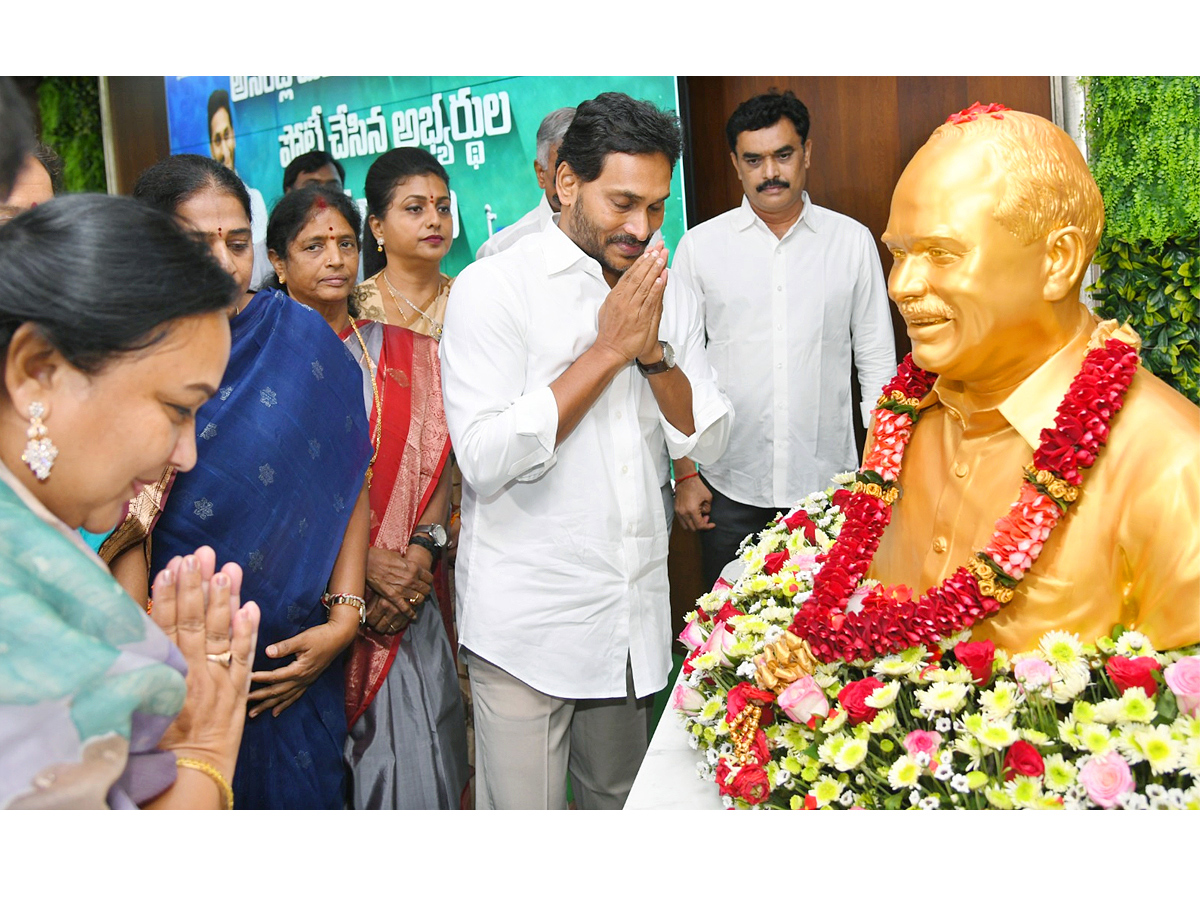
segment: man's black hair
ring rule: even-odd
[[[768,93],[753,97],[740,104],[727,122],[726,135],[731,151],[736,152],[737,135],[745,131],[756,131],[773,126],[784,117],[790,119],[803,143],[807,142],[810,123],[809,114],[805,105],[789,90],[781,94],[773,89]]]
[[[283,177],[283,192],[287,193],[294,185],[300,175],[315,172],[327,165],[332,165],[338,173],[339,180],[344,184],[345,180],[345,171],[342,164],[326,151],[314,150],[299,156],[292,160],[285,169]]]
[[[578,105],[574,119],[564,135],[558,154],[558,163],[566,162],[583,182],[595,181],[599,176],[607,156],[612,153],[640,155],[660,153],[667,158],[673,171],[681,151],[681,134],[678,119],[674,114],[662,111],[649,102],[636,100],[623,93],[607,92]]]
[[[228,92],[223,89],[217,89],[212,92],[208,100],[208,107],[207,124],[210,137],[212,129],[212,120],[215,114],[218,110],[223,108],[226,110],[232,125],[232,111]]]

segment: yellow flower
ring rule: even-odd
[[[922,769],[911,756],[905,755],[897,759],[888,770],[888,781],[893,790],[899,790],[916,785],[922,773]]]

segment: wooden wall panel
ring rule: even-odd
[[[115,169],[115,184],[110,184],[110,191],[120,194],[130,194],[138,176],[147,168],[170,154],[164,82],[163,77],[111,77],[107,77]]]

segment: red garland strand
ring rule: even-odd
[[[896,486],[901,458],[919,414],[917,405],[932,387],[936,376],[917,367],[909,354],[900,365],[896,376],[885,387],[873,425],[873,443],[887,443],[883,449],[873,449],[856,478],[867,491],[834,495],[846,518],[835,544],[817,559],[825,561],[815,577],[812,595],[798,610],[789,630],[807,641],[814,656],[822,662],[867,660],[919,644],[931,645],[998,611],[1002,602],[981,590],[979,578],[965,565],[913,602],[901,599],[906,593],[875,586],[858,612],[846,613],[847,602],[866,575],[892,514],[886,492]],[[1015,586],[1035,560],[1045,539],[1077,495],[1057,496],[1035,476],[1048,475],[1076,488],[1082,483],[1082,471],[1094,464],[1109,435],[1110,421],[1122,405],[1139,361],[1136,349],[1115,338],[1089,353],[1057,410],[1054,429],[1044,429],[1034,456],[1035,473],[1027,471],[1020,497],[1006,516],[998,521],[990,544],[974,557],[993,571],[996,582],[1008,588]]]

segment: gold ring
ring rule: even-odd
[[[220,654],[206,654],[206,661],[218,663],[226,667],[231,667],[232,655],[231,650],[228,650]]]

